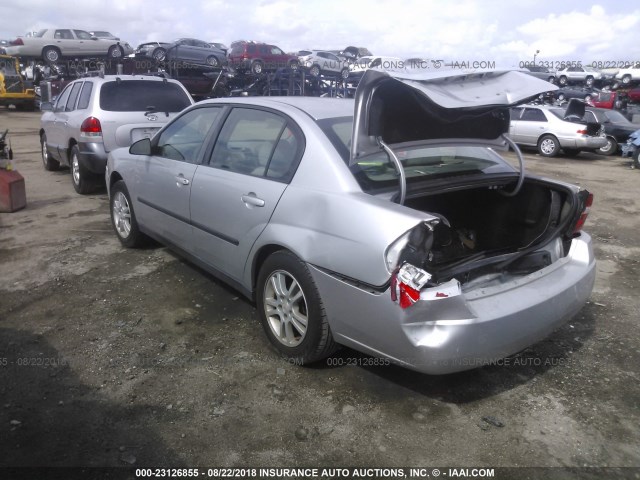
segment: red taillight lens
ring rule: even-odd
[[[10,42],[10,45],[17,46],[24,45],[24,43],[22,39],[20,38],[18,38]]]
[[[585,201],[585,206],[578,220],[575,225],[573,232],[574,235],[579,233],[583,227],[585,223],[589,213],[591,207],[593,203],[593,194],[589,193]]]
[[[588,133],[587,130],[577,130],[578,135],[579,134],[586,135]]]
[[[87,117],[82,123],[80,128],[81,132],[90,136],[98,136],[102,134],[101,126],[100,122],[97,118],[93,117]]]

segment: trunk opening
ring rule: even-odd
[[[464,284],[487,274],[525,275],[545,267],[568,252],[568,242],[558,242],[554,248],[542,248],[555,238],[559,238],[572,218],[575,207],[568,192],[558,187],[553,189],[542,182],[529,179],[524,183],[520,192],[515,197],[505,197],[496,188],[478,187],[408,198],[404,204],[408,207],[440,216],[442,220],[430,233],[423,229],[422,235],[414,235],[403,255],[403,260],[423,268],[433,276],[429,284],[437,284],[455,278]]]

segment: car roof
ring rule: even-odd
[[[284,106],[291,106],[305,113],[315,120],[320,120],[328,118],[349,117],[353,116],[354,110],[354,101],[351,99],[344,99],[309,97],[283,96],[281,97],[257,97],[247,98],[231,97],[208,100],[200,102],[196,105],[207,104],[227,104],[250,105],[275,108],[280,110]]]

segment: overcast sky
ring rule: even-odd
[[[237,39],[258,40],[276,44],[288,52],[306,48],[341,49],[349,45],[365,46],[375,54],[455,61],[496,61],[498,66],[517,66],[522,61],[531,61],[536,50],[540,50],[536,60],[551,61],[640,61],[640,2],[636,0],[620,0],[600,3],[581,0],[450,0],[396,0],[375,2],[330,0],[297,1],[293,0],[118,0],[98,1],[3,0],[0,5],[0,38],[12,39],[27,32],[52,27],[110,31],[135,46],[146,41],[167,41],[186,36],[228,44]]]

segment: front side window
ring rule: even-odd
[[[209,164],[213,167],[238,173],[256,176],[264,176],[277,180],[288,181],[292,175],[302,150],[302,137],[296,133],[295,127],[288,125],[287,120],[276,114],[259,110],[244,108],[235,108],[230,114],[221,131]]]
[[[75,33],[77,38],[83,40],[90,40],[93,38],[92,37],[88,32],[80,30],[74,30]]]
[[[196,163],[198,155],[207,135],[218,117],[222,109],[221,107],[209,107],[205,108],[197,108],[186,113],[178,118],[165,129],[160,136],[157,143],[155,155],[170,159],[192,163]]]
[[[54,110],[59,111],[64,110],[70,93],[72,88],[72,84],[69,84],[62,92],[59,96],[56,102]]]
[[[521,118],[522,121],[527,121],[548,122],[543,112],[539,109],[525,108],[524,112]]]

